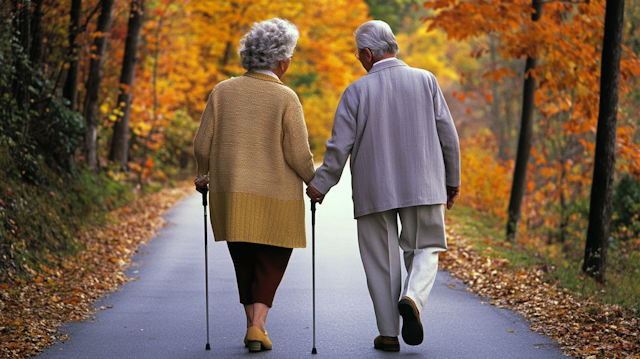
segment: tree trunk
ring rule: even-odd
[[[224,52],[224,55],[222,60],[222,64],[223,68],[225,65],[226,67],[229,62],[230,57],[230,53],[232,50],[232,43],[229,41],[227,41]]]
[[[28,126],[28,113],[30,106],[30,96],[29,87],[31,84],[31,69],[27,61],[25,61],[18,55],[16,63],[16,73],[20,75],[16,77],[13,84],[13,91],[16,96],[16,100],[19,108],[23,112],[24,126]],[[16,15],[14,19],[14,27],[18,34],[16,34],[21,47],[23,54],[29,55],[31,39],[30,30],[31,4],[30,0],[14,0],[12,3],[14,12]],[[26,128],[23,128],[23,139],[26,135]]]
[[[114,0],[102,0],[102,6],[101,13],[98,20],[98,25],[96,31],[100,34],[95,38],[91,57],[88,78],[86,86],[86,94],[84,106],[84,116],[86,123],[87,131],[85,137],[85,159],[88,166],[94,170],[97,170],[97,125],[98,103],[99,91],[101,82],[103,75],[103,67],[105,60],[105,55],[108,42],[108,38],[112,23]]]
[[[520,220],[522,201],[525,191],[527,170],[531,148],[533,121],[533,115],[535,107],[534,102],[534,98],[536,83],[535,79],[530,71],[536,68],[536,57],[527,57],[525,68],[525,76],[522,113],[519,138],[510,199],[508,210],[508,216],[506,234],[508,241],[515,242],[517,235],[518,225]],[[540,17],[542,9],[542,2],[539,0],[533,0],[533,6],[535,12],[532,16],[532,21],[537,21]]]
[[[34,0],[34,6],[31,22],[31,30],[32,40],[30,54],[30,58],[31,64],[33,69],[37,69],[42,61],[42,53],[43,37],[42,22],[43,12],[42,10],[43,0]]]
[[[127,169],[128,153],[128,145],[130,114],[132,97],[132,91],[135,74],[137,55],[141,34],[144,12],[144,0],[132,0],[127,36],[123,60],[122,70],[120,80],[120,93],[118,97],[118,116],[113,128],[113,134],[109,159],[119,163],[123,171]]]
[[[619,76],[624,9],[624,0],[607,0],[606,7],[601,67],[601,76],[599,110],[595,150],[594,171],[591,191],[589,221],[586,241],[584,261],[582,270],[591,276],[595,277],[598,282],[603,283],[605,279],[605,273],[612,207],[613,177],[615,169],[615,160],[617,129],[617,118],[619,83]]]
[[[79,76],[79,68],[78,55],[79,47],[76,40],[80,27],[80,22],[82,6],[82,0],[72,0],[70,15],[69,42],[69,67],[63,91],[63,97],[69,100],[69,107],[72,111],[77,109],[78,80]]]

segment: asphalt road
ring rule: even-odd
[[[307,217],[308,249],[295,249],[267,320],[267,330],[274,345],[274,350],[250,354],[243,346],[246,323],[242,306],[239,302],[232,263],[225,243],[214,243],[209,227],[209,257],[210,351],[205,351],[206,338],[204,272],[203,209],[200,195],[196,193],[177,204],[165,217],[170,224],[156,238],[141,247],[126,275],[140,279],[124,284],[119,291],[108,295],[94,304],[110,308],[98,311],[93,318],[81,323],[71,323],[59,329],[71,338],[51,347],[39,356],[45,358],[292,358],[489,358],[493,359],[564,358],[558,346],[547,337],[531,331],[527,322],[518,314],[491,306],[486,300],[465,291],[464,285],[444,272],[439,273],[426,307],[421,315],[425,330],[425,340],[421,346],[407,346],[401,340],[401,351],[397,354],[373,350],[373,340],[378,334],[357,246],[356,223],[352,216],[350,179],[346,170],[343,178],[317,209],[316,236],[317,355],[312,355],[311,227],[309,213]]]

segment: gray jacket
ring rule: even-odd
[[[446,186],[458,187],[461,183],[459,142],[456,129],[444,97],[434,75],[428,71],[409,67],[402,61],[396,59],[375,65],[368,74],[349,85],[343,94],[336,112],[331,138],[327,142],[323,165],[318,168],[311,185],[325,195],[339,180],[346,162],[351,154],[352,185],[355,217],[393,209],[421,205],[445,204],[447,200]]]

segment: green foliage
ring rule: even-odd
[[[59,173],[76,173],[76,168],[74,158],[75,152],[80,146],[80,137],[85,131],[84,124],[80,115],[68,109],[61,99],[49,98],[41,105],[45,108],[42,113],[34,112],[27,118],[14,116],[4,120],[0,126],[0,143],[5,144],[11,155],[15,166],[11,167],[10,174],[15,178],[23,178],[26,182],[37,185],[44,180],[40,168],[44,162]]]
[[[640,0],[625,0],[625,21],[623,35],[623,40],[624,44],[632,49],[636,54],[640,54]]]
[[[637,238],[640,233],[640,181],[631,175],[627,175],[620,180],[614,188],[613,199],[613,219],[611,223],[611,232],[618,238],[626,240],[632,238]]]
[[[80,145],[80,138],[85,132],[81,115],[68,109],[66,100],[55,95],[53,90],[56,85],[51,83],[41,71],[33,69],[20,43],[11,30],[11,19],[7,18],[0,23],[2,30],[0,37],[0,145],[10,152],[12,165],[7,168],[9,175],[16,179],[21,179],[35,186],[45,180],[41,167],[44,162],[59,173],[72,172],[76,171],[74,156]],[[31,99],[28,104],[19,103],[15,90],[18,80],[22,80],[26,73],[31,74],[28,89]],[[18,68],[24,71],[19,73]]]
[[[81,137],[86,131],[82,117],[79,113],[72,111],[68,109],[66,100],[57,98],[50,98],[44,105],[45,109],[40,116],[34,118],[32,122],[36,127],[30,131],[30,136],[32,140],[36,145],[38,152],[44,154],[48,165],[54,168],[69,172],[75,170],[75,162],[73,158],[76,151],[81,145]]]
[[[419,14],[416,10],[416,6],[421,6],[421,2],[414,0],[365,0],[365,2],[369,8],[369,14],[373,19],[385,21],[396,32],[405,30],[406,25],[412,26],[415,19],[419,18]],[[404,23],[407,18],[411,19],[408,24]]]
[[[193,162],[193,138],[198,128],[198,122],[194,121],[192,117],[184,110],[179,110],[174,113],[171,125],[166,127],[164,131],[165,144],[158,149],[155,155],[160,161],[163,167],[168,170],[172,168],[187,169]]]
[[[38,270],[55,254],[75,252],[80,246],[76,239],[79,231],[85,226],[96,221],[99,215],[127,198],[128,188],[105,177],[100,177],[90,172],[80,171],[76,166],[74,157],[85,129],[81,116],[67,108],[67,102],[53,92],[55,87],[41,69],[33,69],[26,53],[12,28],[12,15],[8,10],[9,3],[2,2],[0,9],[0,169],[0,282],[28,273],[25,266]],[[19,89],[28,90],[28,96],[19,96]]]
[[[90,171],[78,170],[76,174],[58,174],[43,163],[39,163],[38,171],[41,184],[36,186],[12,175],[17,170],[6,144],[0,147],[0,167],[6,170],[0,172],[0,277],[0,282],[28,273],[24,266],[39,270],[41,264],[47,266],[49,258],[61,254],[73,254],[83,246],[77,240],[79,232],[87,226],[99,223],[103,218],[104,213],[131,199],[133,195],[129,187],[112,180],[105,175],[97,175]]]
[[[290,74],[287,79],[290,86],[297,89],[302,97],[307,98],[319,94],[320,90],[316,88],[315,90],[313,85],[320,80],[320,76],[314,72],[307,73],[303,73],[298,75],[294,74]]]

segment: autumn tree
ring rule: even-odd
[[[582,270],[591,276],[595,277],[598,282],[604,282],[612,211],[612,198],[615,164],[618,100],[620,76],[621,47],[624,13],[624,0],[607,0],[604,27],[604,35],[602,51],[599,110],[598,119],[594,166],[589,216],[589,224],[586,241],[584,260]]]
[[[93,43],[86,87],[86,95],[84,105],[84,117],[86,124],[85,147],[85,160],[88,166],[93,169],[97,169],[97,123],[99,100],[99,92],[103,74],[103,66],[105,61],[105,57],[112,21],[114,0],[102,0],[101,10],[96,31],[93,35],[95,38]]]
[[[516,75],[508,61],[527,57],[535,48],[537,60],[536,67],[531,73],[538,82],[534,97],[534,107],[539,120],[535,122],[528,173],[525,181],[526,194],[523,199],[522,216],[526,218],[526,227],[517,232],[523,237],[517,243],[539,248],[539,244],[563,242],[563,250],[579,237],[581,242],[588,222],[581,209],[587,200],[593,166],[595,131],[597,125],[600,59],[592,55],[601,51],[605,2],[601,0],[570,2],[544,2],[539,21],[531,21],[531,0],[514,0],[464,1],[439,0],[426,2],[424,6],[435,11],[427,20],[430,29],[444,29],[452,40],[474,40],[475,48],[472,55],[481,57],[490,52],[489,36],[497,40],[496,57],[504,59],[501,65],[479,74],[472,74],[503,85],[505,80],[513,79]],[[637,118],[637,106],[633,105],[635,79],[640,73],[640,62],[636,54],[623,46],[620,67],[620,87],[623,125],[619,127],[616,149],[619,159],[615,169],[621,173],[640,174],[640,147],[637,140],[637,126],[633,118]],[[502,208],[508,199],[495,197],[490,193],[477,193],[488,198],[493,198],[495,202],[487,202],[485,210],[493,212],[496,207]],[[488,170],[492,165],[477,168]],[[487,172],[483,177],[494,176]]]
[[[534,101],[534,97],[536,89],[536,81],[534,73],[537,63],[535,45],[534,48],[529,50],[526,61],[525,70],[525,78],[522,105],[522,113],[515,166],[513,175],[513,179],[511,193],[508,210],[508,217],[506,227],[506,235],[508,240],[514,242],[517,235],[517,229],[521,214],[522,205],[522,201],[525,191],[527,170],[529,163],[531,148],[533,125],[533,117],[535,108]],[[533,11],[531,20],[536,23],[540,18],[542,8],[542,4],[541,0],[533,0]]]
[[[114,124],[109,160],[119,163],[122,170],[126,170],[128,158],[128,150],[129,128],[133,85],[137,60],[138,49],[140,41],[144,12],[144,0],[132,0],[130,4],[131,9],[128,24],[128,28],[122,65],[122,69],[120,79],[120,92],[117,99],[117,108],[116,113],[117,119]]]
[[[192,135],[187,130],[174,127],[173,123],[184,123],[186,115],[197,120],[201,114],[209,93],[217,83],[232,76],[240,76],[246,71],[239,66],[238,43],[254,22],[276,17],[288,19],[298,26],[301,36],[296,47],[294,60],[283,81],[298,94],[303,105],[314,153],[322,153],[337,102],[345,87],[364,73],[360,65],[352,55],[355,47],[352,32],[367,19],[367,6],[360,0],[312,1],[286,1],[280,4],[269,1],[237,0],[232,1],[212,0],[183,3],[173,2],[170,19],[160,29],[158,75],[154,75],[154,65],[157,23],[165,6],[163,1],[150,11],[142,33],[146,44],[141,49],[142,64],[134,90],[136,99],[132,107],[131,128],[131,153],[135,160],[131,165],[133,171],[144,171],[148,162],[140,156],[145,154],[144,148],[148,146],[154,159],[170,158],[167,149],[177,148],[176,154],[188,158],[183,151],[190,151]],[[155,92],[151,87],[157,78],[158,116],[153,115]],[[173,141],[180,139],[177,143],[168,143],[169,137]]]

